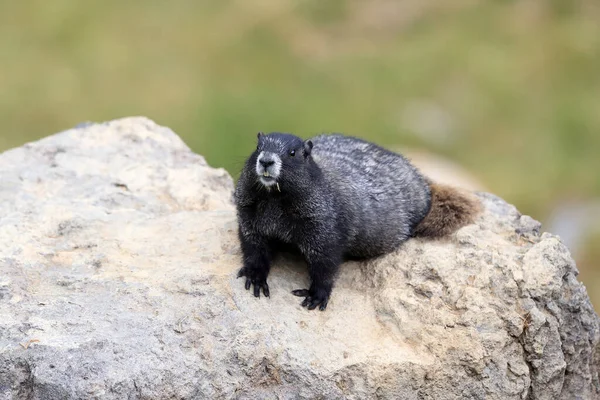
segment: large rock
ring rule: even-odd
[[[599,323],[568,251],[555,235],[539,233],[540,225],[495,196],[480,194],[486,210],[476,224],[463,228],[447,240],[411,240],[393,254],[371,261],[345,264],[326,312],[304,310],[290,290],[306,287],[308,278],[303,262],[290,256],[280,258],[270,276],[271,299],[254,298],[235,277],[241,262],[232,197],[233,181],[224,170],[210,168],[201,156],[193,154],[173,132],[143,118],[129,118],[102,124],[84,125],[0,155],[0,399],[460,399],[599,399],[598,363]]]

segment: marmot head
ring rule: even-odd
[[[311,152],[313,145],[310,140],[304,141],[295,135],[274,132],[269,134],[259,132],[257,136],[258,140],[257,148],[255,152],[256,156],[255,171],[259,180],[264,186],[269,187],[285,181],[292,181],[297,174],[304,170],[304,166],[309,162]]]

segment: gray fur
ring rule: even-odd
[[[314,146],[312,155],[316,163],[324,173],[328,186],[334,191],[339,204],[348,214],[349,223],[347,226],[350,238],[345,252],[351,257],[372,257],[392,251],[411,236],[412,230],[426,215],[430,206],[430,194],[429,185],[419,171],[402,156],[376,145],[356,138],[335,134],[317,136],[311,140]],[[330,209],[326,212],[330,215],[335,215],[335,210]]]
[[[235,198],[238,213],[239,233],[245,264],[238,276],[246,276],[246,289],[254,285],[254,296],[259,296],[261,288],[269,296],[267,279],[273,255],[285,245],[297,248],[307,261],[311,278],[311,288],[295,291],[296,295],[307,297],[303,303],[310,309],[320,306],[321,310],[325,309],[338,267],[344,259],[373,257],[392,251],[411,236],[414,229],[427,214],[431,204],[431,193],[427,181],[404,157],[363,140],[337,134],[321,135],[306,141],[289,134],[273,133],[268,135],[258,134],[259,143],[257,149],[248,159],[236,187]],[[263,174],[265,170],[256,159],[265,157],[280,160],[274,184],[273,177],[265,183]]]

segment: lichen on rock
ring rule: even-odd
[[[600,399],[598,374],[599,322],[567,248],[554,235],[540,232],[540,224],[494,195],[478,193],[486,210],[475,223],[442,240],[412,239],[392,254],[372,260],[344,264],[326,312],[307,312],[290,290],[305,286],[308,278],[303,262],[287,255],[278,258],[269,278],[271,298],[254,298],[236,277],[241,257],[232,197],[233,181],[225,170],[211,168],[170,130],[141,117],[80,126],[0,154],[0,399],[43,399],[66,398],[294,399],[311,398],[342,399]]]

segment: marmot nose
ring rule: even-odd
[[[262,159],[261,158],[260,163],[265,169],[269,167],[270,166],[274,165],[275,162],[272,160],[268,160]]]

